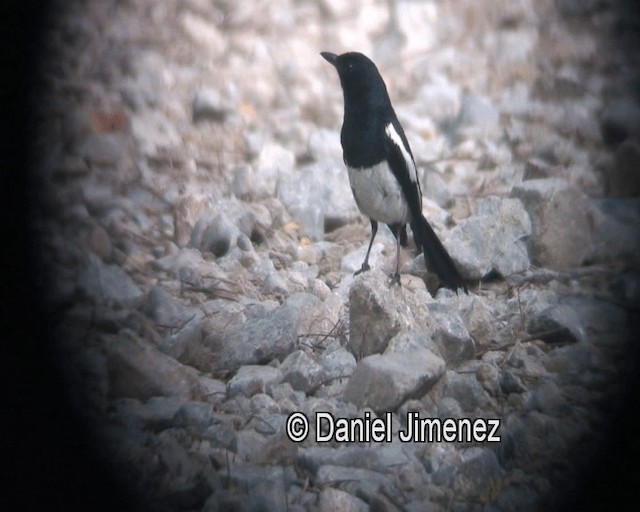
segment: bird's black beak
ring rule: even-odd
[[[337,58],[339,57],[335,54],[330,52],[320,52],[321,56],[330,63],[334,66],[336,66]]]

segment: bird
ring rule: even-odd
[[[349,52],[338,55],[324,50],[320,55],[336,68],[344,96],[344,115],[340,138],[352,192],[359,211],[370,218],[371,236],[366,254],[361,267],[354,275],[370,270],[368,259],[380,223],[386,224],[396,239],[396,266],[391,278],[391,285],[401,285],[399,269],[400,245],[407,245],[406,224],[411,227],[416,246],[422,251],[428,269],[437,275],[441,284],[457,293],[460,287],[468,294],[467,287],[449,254],[422,213],[422,194],[415,161],[404,131],[392,106],[384,80],[373,61],[360,52]]]

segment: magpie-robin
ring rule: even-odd
[[[387,224],[396,238],[397,251],[395,272],[392,276],[392,283],[400,284],[399,266],[400,244],[406,242],[406,223],[411,226],[416,246],[422,249],[427,267],[437,275],[443,285],[455,291],[459,288],[467,289],[450,256],[422,213],[422,195],[414,159],[403,129],[398,120],[390,101],[384,81],[374,63],[361,53],[351,52],[338,55],[328,52],[321,52],[322,56],[337,69],[344,95],[344,118],[341,134],[344,161],[347,167],[352,192],[359,210],[370,218],[372,232],[366,255],[358,274],[369,269],[368,258],[380,222]]]

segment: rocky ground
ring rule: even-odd
[[[640,106],[633,94],[637,56],[624,51],[638,22],[616,3],[537,0],[476,2],[472,0],[360,2],[322,1],[126,0],[105,2],[65,1],[47,25],[34,152],[36,174],[43,185],[34,227],[41,236],[42,288],[56,341],[56,361],[67,383],[68,395],[100,455],[114,467],[119,482],[140,492],[147,507],[157,510],[421,511],[462,510],[536,510],[564,505],[600,462],[611,422],[620,412],[635,353],[632,331],[640,302],[640,201]],[[322,51],[362,50],[378,64],[419,165],[425,197],[423,209],[471,287],[467,296],[438,289],[411,245],[403,254],[402,287],[387,286],[395,255],[393,239],[384,227],[372,249],[372,271],[354,278],[369,240],[369,222],[358,213],[350,193],[339,142],[343,98],[336,73],[318,54]],[[433,419],[498,419],[500,441],[399,442],[411,413]],[[391,441],[317,441],[329,424],[315,426],[317,412],[330,412],[334,418],[388,419]],[[288,417],[300,411],[311,420],[309,436],[296,444],[287,437]]]

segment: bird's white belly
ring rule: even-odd
[[[387,224],[405,224],[409,222],[410,215],[406,201],[399,183],[389,168],[386,160],[370,168],[347,168],[351,187],[357,206],[361,212],[374,220]]]

